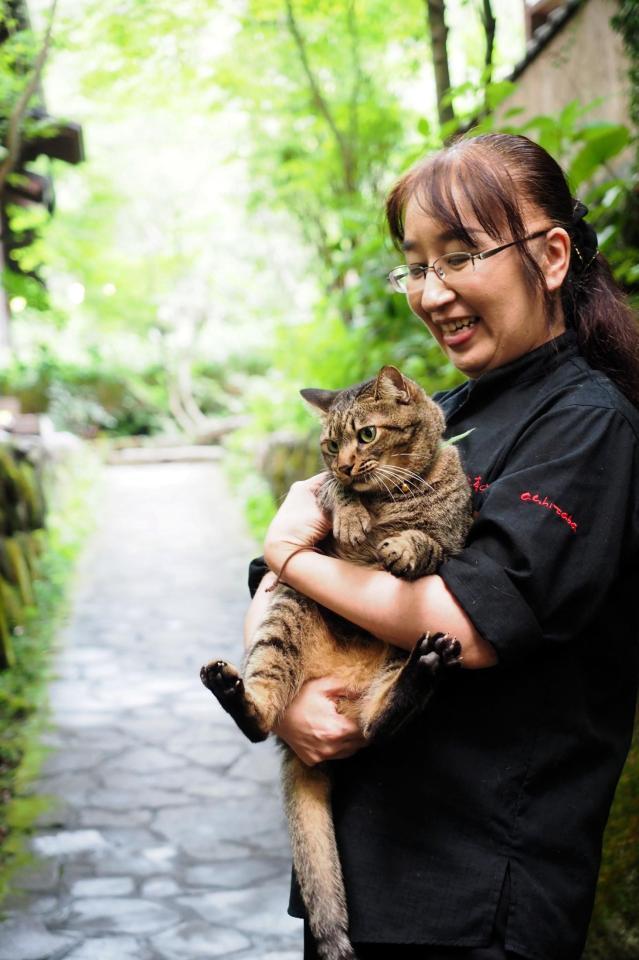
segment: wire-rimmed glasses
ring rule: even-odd
[[[478,253],[463,251],[446,253],[435,259],[432,264],[405,264],[392,269],[388,275],[389,282],[395,291],[406,294],[420,289],[424,284],[428,271],[432,269],[440,280],[444,281],[456,278],[471,266],[475,270],[475,261],[482,261],[510,247],[546,235],[548,228],[533,233],[521,238]]]

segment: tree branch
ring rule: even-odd
[[[53,23],[58,0],[52,0],[47,27],[42,45],[34,63],[31,75],[16,102],[9,118],[6,142],[7,154],[0,165],[0,194],[3,192],[7,178],[14,168],[18,160],[22,144],[22,123],[30,100],[35,92],[40,81],[45,62],[47,58],[51,44]]]
[[[349,108],[349,152],[353,168],[352,175],[356,180],[356,159],[358,155],[359,127],[359,112],[358,108],[359,96],[362,80],[361,60],[359,54],[359,35],[355,4],[356,0],[350,0],[347,12],[347,21],[351,42],[351,55],[353,74],[353,80]]]
[[[292,0],[285,0],[288,27],[296,45],[302,66],[310,87],[314,104],[325,120],[335,139],[342,158],[345,185],[348,192],[354,192],[355,188],[352,165],[352,159],[347,143],[334,118],[327,102],[321,91],[319,84],[310,66],[306,50],[306,46],[295,17]]]

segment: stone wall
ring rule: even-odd
[[[13,631],[24,623],[25,610],[34,604],[33,586],[41,544],[41,531],[44,525],[45,507],[41,484],[39,454],[37,448],[30,446],[26,448],[14,442],[5,434],[0,440],[0,669],[10,667],[14,661],[12,641]]]

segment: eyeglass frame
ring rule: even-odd
[[[398,281],[395,275],[398,270],[408,270],[403,279],[407,279],[410,275],[410,270],[417,266],[422,272],[422,279],[424,283],[429,270],[432,270],[441,281],[446,282],[446,273],[440,274],[436,267],[437,262],[453,256],[465,255],[472,264],[474,271],[475,260],[484,260],[514,245],[538,238],[548,233],[551,227],[535,232],[526,236],[478,253],[472,253],[468,251],[453,251],[442,255],[435,259],[432,264],[404,264],[392,269],[387,276],[389,282],[394,291],[406,295],[408,290],[402,290],[398,285]]]

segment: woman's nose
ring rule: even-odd
[[[423,311],[430,313],[454,299],[456,295],[453,289],[447,286],[443,280],[439,278],[435,272],[429,270],[425,277],[420,299],[420,306]]]

